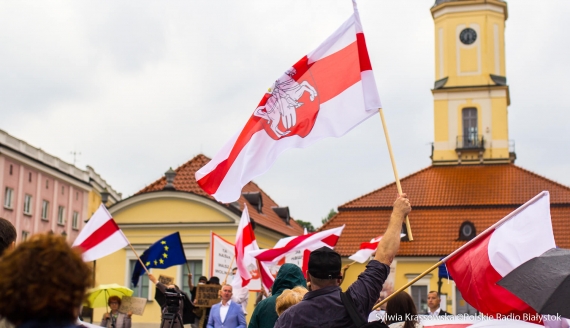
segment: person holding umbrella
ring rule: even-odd
[[[110,296],[108,300],[108,304],[111,310],[111,311],[104,314],[100,326],[110,328],[131,328],[131,320],[132,312],[124,313],[119,311],[121,303],[121,298],[117,296]]]

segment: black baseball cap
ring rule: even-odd
[[[341,265],[342,267],[341,257],[338,253],[325,246],[311,252],[309,258],[308,266],[308,270],[310,275],[316,278],[323,279],[341,279]]]

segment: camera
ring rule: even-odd
[[[173,314],[177,314],[179,311],[181,302],[183,301],[184,295],[176,291],[175,289],[171,288],[167,288],[165,291],[165,299],[166,299],[165,303],[166,313]]]

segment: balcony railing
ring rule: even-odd
[[[458,135],[456,141],[456,149],[485,149],[485,144],[483,135],[477,135],[472,134],[468,135]]]

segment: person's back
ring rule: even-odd
[[[297,265],[286,263],[280,269],[272,287],[272,295],[269,297],[261,301],[255,308],[249,323],[248,328],[273,328],[278,318],[276,310],[276,300],[282,293],[285,289],[292,289],[298,286],[305,287],[306,289],[306,281],[301,270]]]
[[[311,291],[305,295],[301,302],[285,311],[279,318],[274,328],[312,327],[347,328],[366,323],[369,314],[376,301],[390,270],[389,266],[393,260],[398,250],[400,242],[400,232],[404,219],[411,209],[409,202],[405,193],[394,202],[394,209],[386,231],[378,245],[375,257],[368,264],[366,269],[346,291],[347,301],[353,303],[354,313],[349,313],[341,297],[340,283],[342,279],[341,272],[342,263],[340,255],[327,247],[323,247],[312,252],[309,258],[307,279],[311,284]]]

